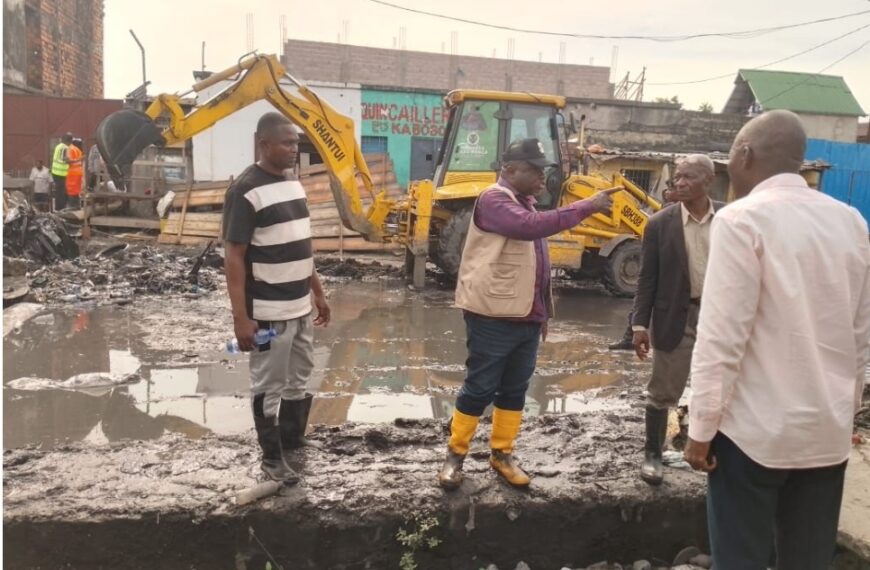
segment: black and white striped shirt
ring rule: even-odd
[[[248,313],[252,319],[267,321],[286,320],[304,316],[311,312],[310,286],[313,264],[310,220],[305,193],[301,183],[270,174],[255,164],[246,169],[230,187],[226,194],[223,215],[223,239],[232,243],[248,244],[246,259],[246,300]]]

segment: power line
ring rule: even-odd
[[[672,42],[711,37],[723,37],[733,39],[748,39],[778,31],[802,27],[814,24],[841,20],[870,13],[869,10],[792,24],[732,32],[720,32],[697,34],[662,36],[634,35],[605,35],[559,32],[521,28],[504,25],[495,24],[415,9],[399,5],[383,0],[368,0],[370,2],[400,10],[422,15],[495,29],[514,32],[586,39],[632,40],[646,40],[660,42]]]
[[[750,69],[763,69],[795,58],[818,49],[845,38],[869,27],[870,24],[866,24],[851,31],[811,47],[807,49],[763,65],[753,67]],[[696,80],[673,82],[657,82],[655,83],[647,82],[646,85],[653,86],[667,86],[697,84],[727,78],[734,78],[734,72]]]
[[[849,52],[840,58],[816,72],[815,74],[809,75],[801,81],[774,95],[758,102],[762,107],[767,103],[796,88],[806,83],[815,77],[814,76],[819,75],[858,52],[870,43],[869,39],[855,49]]]

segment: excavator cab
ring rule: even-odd
[[[538,138],[546,155],[556,166],[546,170],[546,191],[537,197],[537,209],[549,209],[559,206],[564,181],[569,173],[568,157],[563,155],[564,121],[559,111],[564,105],[564,98],[558,96],[464,90],[450,92],[446,98],[450,113],[444,143],[436,164],[434,199],[433,228],[430,250],[438,265],[449,275],[455,275],[458,270],[461,253],[474,202],[481,192],[496,182],[501,165],[501,155],[512,141],[527,138]]]
[[[513,141],[525,138],[537,138],[544,148],[545,155],[559,166],[548,174],[548,194],[540,197],[540,207],[553,207],[557,201],[562,179],[567,174],[560,147],[560,126],[563,122],[558,109],[564,105],[564,98],[544,95],[517,94],[514,100],[505,97],[506,93],[462,90],[452,92],[446,96],[450,114],[445,137],[436,165],[434,200],[441,206],[451,211],[462,207],[461,202],[475,199],[480,192],[496,181],[503,151]]]

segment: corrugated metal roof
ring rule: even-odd
[[[631,151],[622,151],[618,149],[601,149],[593,151],[587,151],[597,162],[602,163],[617,159],[646,160],[653,162],[673,163],[694,153],[678,153]],[[814,170],[823,171],[831,166],[823,159],[805,159],[801,167],[801,171]],[[710,157],[713,162],[720,165],[727,166],[729,159],[728,153],[715,152],[700,153]]]
[[[739,75],[749,86],[756,100],[764,110],[784,109],[796,112],[856,116],[863,116],[865,113],[842,77],[834,76],[791,72],[758,70],[740,70]]]

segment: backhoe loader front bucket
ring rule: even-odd
[[[144,149],[153,144],[161,146],[165,143],[161,131],[149,116],[142,112],[131,109],[122,109],[104,118],[96,129],[96,136],[98,148],[105,163],[109,175],[119,189],[124,188],[126,179],[130,176],[133,161]]]

